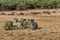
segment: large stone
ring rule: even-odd
[[[37,29],[38,28],[38,24],[33,20],[35,19],[29,19],[29,25],[31,26],[28,26],[32,29]]]
[[[24,22],[22,21],[20,21],[17,23],[17,27],[21,29],[24,28]]]
[[[13,22],[11,21],[6,21],[4,27],[5,25],[5,29],[9,29],[7,30],[12,29],[13,25]]]
[[[30,24],[30,28],[33,29],[33,30],[38,28],[38,26],[36,22],[31,22]]]
[[[26,28],[29,27],[30,21],[26,20],[25,22],[24,20],[24,25]]]

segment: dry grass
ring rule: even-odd
[[[4,15],[0,16],[0,40],[60,40],[60,21],[59,17],[54,18],[56,17],[34,17],[30,16],[32,17],[28,16],[22,16],[24,17],[20,16],[16,16],[18,15],[12,16],[2,16]],[[22,29],[8,30],[4,30],[4,26],[3,28],[2,26],[6,20],[12,20],[14,18],[18,18],[20,21],[20,18],[34,18],[37,23],[38,23],[39,29],[35,30],[32,30],[28,28],[26,29]]]

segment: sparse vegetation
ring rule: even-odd
[[[60,0],[0,0],[0,11],[1,9],[0,14],[0,40],[60,40],[60,9],[56,10],[56,8],[60,8]],[[30,9],[28,10],[23,10],[25,9]],[[46,9],[42,9],[43,8],[47,8]],[[12,11],[7,11],[10,10]],[[38,9],[36,9],[37,7]],[[42,8],[40,9],[38,8]],[[51,8],[53,9],[50,9]]]
[[[43,11],[44,14],[52,14],[48,11]]]
[[[11,15],[14,15],[14,12],[11,12]]]
[[[52,13],[56,13],[56,11],[52,11]]]
[[[0,0],[0,9],[3,10],[7,10],[7,9],[9,10],[13,10],[18,9],[16,10],[24,9],[28,9],[32,8],[30,9],[35,8],[60,8],[60,0]]]
[[[7,15],[14,15],[14,12],[12,12]]]
[[[3,40],[25,40],[23,39],[28,40],[60,40],[60,17],[56,17],[53,15],[50,17],[46,16],[45,18],[44,16],[42,17],[39,16],[39,17],[30,16],[32,17],[29,16],[25,17],[27,16],[23,16],[22,18],[26,18],[24,20],[20,18],[22,17],[17,15],[16,16],[12,16],[6,15],[8,16],[1,16],[0,14],[0,20],[1,18],[0,23],[0,39]],[[16,18],[20,21],[20,19],[23,20],[23,21],[27,19],[31,19],[29,18],[36,20],[34,21],[38,23],[38,29],[37,30],[30,30],[32,29],[36,28],[37,25],[35,23],[34,25],[30,24],[32,25],[31,29],[30,28],[24,29],[16,29],[17,26],[17,28],[21,28],[21,27],[20,23],[18,23],[18,27],[16,23],[12,23],[14,24],[12,28],[12,30],[4,30],[3,28],[5,27],[2,27],[5,21],[7,20],[11,20],[12,21],[11,19],[15,18]],[[48,12],[56,11],[57,16],[60,15],[60,14],[57,13],[60,13],[59,12],[59,10],[51,10],[53,11],[46,9],[48,10],[40,10],[38,11],[42,13],[44,11],[50,11]],[[30,10],[24,11],[30,13],[27,11],[29,11]],[[21,11],[17,12],[20,13],[20,12]],[[30,11],[32,11],[31,9]],[[23,10],[22,12],[24,12]],[[9,11],[8,13],[10,13]],[[10,29],[10,27],[8,28]],[[6,13],[6,12],[5,11],[5,13]],[[15,25],[16,25],[16,26],[15,27]],[[33,26],[34,26],[34,27],[33,28]]]
[[[0,15],[5,15],[5,13],[0,13]]]

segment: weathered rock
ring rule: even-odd
[[[37,29],[38,27],[37,23],[35,21],[33,24],[33,21],[30,25],[30,28],[33,29]]]
[[[8,29],[12,29],[13,25],[13,22],[11,21],[6,21],[4,27],[5,25],[5,29],[10,30]]]
[[[17,27],[21,29],[24,28],[24,22],[22,21],[20,21],[17,23]]]
[[[37,29],[38,28],[38,24],[33,20],[35,19],[31,19],[30,24],[30,28],[33,29]]]

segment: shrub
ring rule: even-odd
[[[48,11],[43,11],[44,14],[52,14]]]
[[[0,15],[5,15],[5,13],[1,13]]]
[[[32,8],[30,9],[35,8],[60,8],[60,0],[0,0],[0,9],[2,10],[6,10],[7,9],[11,10],[20,9],[18,10],[23,9],[27,9]]]

